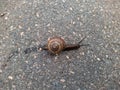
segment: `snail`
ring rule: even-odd
[[[43,46],[39,45],[40,46],[36,46],[30,47],[25,49],[24,52],[26,54],[31,53],[33,50],[35,52],[41,49],[44,50],[48,50],[50,52],[54,54],[58,54],[62,51],[65,51],[77,49],[81,47],[82,46],[87,46],[90,44],[81,44],[81,43],[86,37],[86,36],[79,41],[78,43],[74,44],[68,44],[64,41],[65,40],[60,37],[56,37],[58,36],[50,38],[49,37],[47,44]],[[10,59],[17,54],[20,53],[17,49],[16,51],[10,53],[9,58],[8,56],[8,61]]]
[[[84,45],[80,45],[80,43],[87,37],[85,37],[79,42],[75,44],[68,44],[64,41],[65,40],[60,37],[56,37],[58,36],[50,38],[49,37],[47,44],[40,48],[44,49],[42,50],[47,50],[52,53],[54,54],[58,54],[62,51],[65,51],[77,49],[81,47],[82,46],[86,46]]]

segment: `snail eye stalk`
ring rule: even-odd
[[[81,39],[78,43],[79,45],[85,40],[86,36],[85,37]]]

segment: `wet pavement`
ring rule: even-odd
[[[0,90],[119,90],[120,88],[120,0],[0,0]],[[35,47],[46,44],[48,38],[54,36],[60,36],[65,39],[66,43],[76,43],[80,41],[84,36],[88,37],[81,43],[86,44],[90,44],[90,46],[86,46],[82,47],[77,50],[68,51],[62,52],[58,55],[53,55],[47,51],[35,50],[29,53],[25,53],[26,48]]]

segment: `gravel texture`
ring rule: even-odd
[[[120,0],[0,0],[0,90],[120,90]],[[79,48],[81,49],[75,50],[62,52],[58,55],[53,55],[46,51],[37,50],[26,54],[24,52],[25,49],[31,47],[35,47],[39,45],[44,45],[47,41],[48,38],[53,36],[60,36],[64,38],[67,43],[74,43],[79,42],[84,36],[88,37],[81,43],[86,44],[90,44],[90,46],[84,47]]]

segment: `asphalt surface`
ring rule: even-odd
[[[120,0],[0,0],[0,90],[120,90]],[[58,55],[53,55],[46,51],[41,51],[39,50],[24,54],[25,49],[31,47],[35,47],[39,45],[44,45],[47,41],[48,38],[53,36],[60,36],[64,38],[67,43],[76,43],[80,41],[84,36],[88,37],[81,43],[86,44],[90,44],[90,46],[86,46],[82,47],[77,50],[68,51],[62,52]]]

